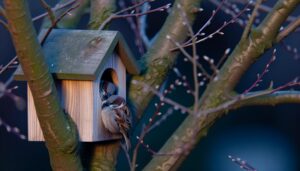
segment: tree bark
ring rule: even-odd
[[[217,76],[219,78],[210,83],[202,96],[199,105],[201,110],[213,108],[230,99],[231,94],[241,77],[254,62],[267,50],[271,48],[276,39],[279,29],[288,16],[291,14],[300,1],[298,0],[279,0],[276,4],[260,25],[259,27],[253,30],[248,38],[239,42],[235,49],[229,57]],[[216,119],[222,115],[225,111],[213,113],[207,116],[200,116],[199,118],[189,115],[168,140],[158,153],[169,153],[180,152],[180,155],[164,156],[154,156],[152,160],[143,170],[175,170],[183,161],[203,135],[206,135],[208,128],[213,124]]]
[[[61,107],[53,79],[45,62],[45,58],[40,45],[37,39],[37,36],[32,23],[30,13],[27,4],[25,0],[5,0],[4,2],[9,28],[17,54],[29,86],[32,93],[37,113],[38,120],[39,120],[50,156],[51,164],[53,170],[82,170],[81,162],[78,153],[78,135],[76,126],[67,114],[64,113]]]

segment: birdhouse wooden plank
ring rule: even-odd
[[[101,122],[101,111],[100,84],[101,80],[110,81],[118,88],[118,95],[126,99],[126,71],[131,74],[138,74],[140,70],[135,60],[122,37],[117,31],[74,30],[69,30],[57,29],[53,30],[45,42],[43,48],[48,66],[55,79],[55,83],[61,100],[62,106],[75,122],[78,129],[81,141],[89,142],[109,140],[119,138],[119,135],[113,135],[105,130]],[[31,141],[44,141],[43,135],[38,121],[31,91],[28,86],[28,139]],[[19,67],[14,75],[15,79],[20,80],[26,80],[21,67]],[[45,31],[41,31],[42,36]]]

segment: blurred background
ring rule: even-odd
[[[247,107],[228,112],[225,116],[216,121],[209,131],[207,136],[203,138],[180,168],[181,171],[236,171],[242,170],[227,157],[231,155],[245,160],[259,171],[300,171],[300,138],[299,134],[300,124],[300,104],[284,104],[284,105]],[[21,134],[27,135],[27,109],[19,110],[16,106],[16,100],[21,109],[22,100],[1,93],[0,100],[0,134],[0,171],[36,170],[51,171],[47,150],[44,143],[23,141],[19,136],[7,131],[6,124],[20,129]],[[254,90],[266,89],[272,80],[275,87],[286,83],[300,76],[300,59],[296,59],[295,54],[286,50],[286,46],[277,46],[277,59],[259,87]],[[223,37],[219,35],[198,45],[199,56],[206,55],[218,61],[228,47],[233,49],[238,42],[243,30],[238,24],[232,24],[225,28]],[[158,151],[163,144],[187,115],[174,111],[167,119],[149,133],[144,140],[153,150]],[[262,71],[272,55],[271,50],[255,63],[243,77],[236,89],[239,93],[249,87],[256,79],[256,75]],[[126,19],[113,20],[110,30],[120,30],[138,60],[143,54],[138,49],[133,39],[134,34]],[[9,34],[4,28],[0,26],[0,65],[4,65],[16,55]],[[167,15],[166,12],[150,14],[147,18],[148,26],[146,31],[149,38],[153,37],[162,25]],[[216,7],[210,1],[203,1],[202,6],[205,10],[200,13],[195,24],[195,30],[205,23]],[[193,103],[192,97],[186,94],[184,87],[179,87],[169,96],[187,107]],[[213,32],[221,26],[224,21],[228,21],[232,17],[220,11],[205,32]],[[179,55],[176,66],[182,74],[187,76],[188,80],[192,84],[191,64],[184,61],[183,57]],[[155,98],[149,107],[144,120],[137,125],[137,129],[132,134],[132,143],[136,144],[135,136],[139,135],[144,123],[153,115],[155,109],[154,104],[158,99]],[[12,92],[27,101],[26,82],[13,81],[7,88],[19,87]],[[140,148],[138,162],[138,171],[151,159],[151,154],[145,148]],[[284,42],[291,47],[299,48],[299,32],[290,35]],[[29,1],[33,17],[45,12],[38,1]],[[125,157],[122,152],[116,170],[128,170],[128,165]],[[5,83],[10,77],[16,68],[10,68],[0,75],[0,82]],[[178,78],[174,72],[171,72],[166,81],[166,86]],[[88,13],[82,19],[79,29],[85,29],[89,18]],[[174,1],[169,0],[150,3],[154,8]],[[36,29],[39,30],[42,20],[38,20],[35,24]],[[166,112],[169,108],[167,105],[161,109],[162,113]],[[264,4],[272,6],[275,1],[268,1]],[[300,14],[299,9],[294,13],[295,17]],[[54,5],[55,0],[48,3]],[[126,5],[131,5],[127,0]]]

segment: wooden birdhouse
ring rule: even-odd
[[[71,30],[57,29],[52,31],[43,45],[43,49],[50,71],[55,79],[55,83],[59,93],[62,106],[75,122],[78,129],[81,141],[89,142],[109,140],[119,138],[119,135],[112,135],[102,127],[100,115],[101,109],[101,101],[99,89],[101,80],[112,81],[118,88],[118,94],[126,99],[126,71],[131,74],[138,74],[140,70],[135,60],[119,32],[115,31],[78,30]],[[31,141],[43,141],[44,139],[36,114],[36,110],[34,104],[31,91],[27,85],[28,93],[28,139]],[[14,75],[16,80],[26,80],[21,67],[19,67]],[[43,30],[40,35],[45,35]]]

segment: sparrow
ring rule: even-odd
[[[118,91],[118,89],[116,85],[111,82],[103,80],[101,80],[100,85],[100,95],[102,103],[101,105],[102,107],[101,116],[104,127],[110,132],[114,134],[122,134],[123,137],[125,141],[127,151],[130,147],[130,142],[128,132],[131,127],[131,114],[127,105],[125,99],[120,96],[117,95]]]
[[[115,134],[121,134],[124,139],[127,151],[129,150],[131,145],[128,132],[131,127],[131,114],[124,98],[120,96],[116,95],[110,95],[106,100],[102,101],[102,108],[101,113],[102,123],[104,126],[110,133]]]

